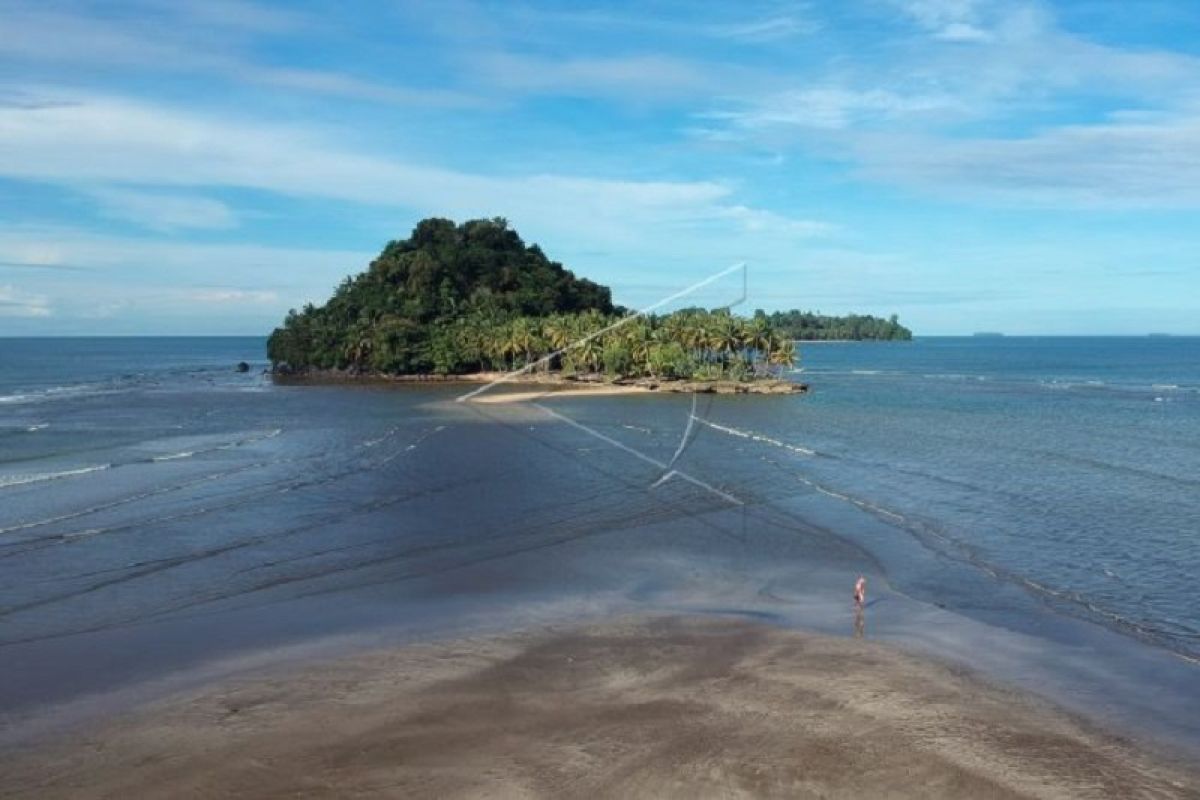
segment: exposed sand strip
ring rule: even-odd
[[[558,395],[581,396],[600,396],[638,394],[653,391],[646,387],[634,385],[575,384],[552,384],[550,388],[530,391],[501,391],[473,397],[468,402],[482,404],[505,404],[525,402],[549,398]]]
[[[200,797],[649,797],[994,798],[1041,797],[1183,798],[1200,796],[1198,777],[1152,757],[1032,698],[988,685],[966,673],[869,642],[796,633],[728,619],[629,620],[590,628],[401,648],[283,675],[248,678],[171,700],[47,750],[23,755],[0,765],[0,794],[11,797],[195,798]]]

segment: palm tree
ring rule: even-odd
[[[683,316],[680,333],[680,344],[691,350],[695,361],[700,362],[708,360],[708,351],[709,331],[711,320],[711,315],[704,313],[688,313]]]
[[[574,359],[589,372],[594,372],[598,371],[602,356],[602,347],[601,336],[596,335],[605,325],[604,317],[597,312],[589,311],[576,317],[575,341],[571,346],[571,353]]]
[[[643,374],[649,372],[649,352],[654,342],[654,332],[649,322],[643,317],[631,321],[623,326],[624,334],[623,338],[633,364],[633,368],[636,373]]]
[[[556,314],[546,319],[542,327],[542,334],[553,351],[560,351],[569,345],[573,338],[574,330],[571,317],[561,314]]]
[[[534,322],[529,317],[518,317],[510,324],[508,334],[509,346],[514,356],[520,354],[524,356],[524,364],[528,365],[534,362],[534,352],[540,349],[540,342]]]
[[[552,352],[561,354],[570,344],[574,339],[574,322],[572,317],[561,314],[556,314],[546,319],[542,327],[542,336]],[[561,356],[546,364],[547,369],[557,366],[561,368],[563,360]]]
[[[768,364],[779,367],[781,372],[786,368],[790,368],[795,365],[797,356],[795,341],[777,335],[772,337],[768,352]]]
[[[727,312],[713,315],[712,325],[708,332],[708,346],[719,355],[723,364],[728,362],[730,356],[742,349],[742,338],[737,319]]]
[[[746,324],[746,345],[753,349],[755,361],[761,357],[765,359],[768,353],[773,331],[769,320],[765,316],[757,315]]]

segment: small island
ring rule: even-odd
[[[793,340],[808,341],[911,341],[913,337],[912,331],[899,323],[898,316],[893,314],[886,319],[870,315],[853,314],[842,316],[831,316],[809,311],[791,310],[783,312],[775,312],[767,316],[768,321],[780,334]],[[759,310],[755,316],[765,313]]]
[[[433,217],[420,222],[407,240],[390,242],[362,274],[344,279],[326,305],[293,310],[268,339],[268,355],[276,376],[305,378],[421,380],[477,379],[520,370],[524,381],[565,384],[621,384],[666,391],[785,393],[804,391],[806,387],[782,376],[796,364],[796,344],[762,311],[747,319],[725,310],[686,309],[663,315],[633,314],[612,303],[610,289],[578,276],[547,257],[537,245],[527,245],[503,218],[479,219],[460,224]]]

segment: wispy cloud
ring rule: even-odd
[[[703,30],[712,36],[755,44],[782,41],[801,36],[808,36],[818,31],[820,27],[812,17],[798,13],[787,13],[758,19],[709,25]]]
[[[265,190],[291,196],[317,197],[462,217],[492,216],[499,208],[516,220],[536,220],[541,230],[558,230],[593,241],[644,233],[659,222],[720,217],[724,211],[744,204],[733,201],[733,187],[714,181],[641,181],[561,175],[490,176],[414,164],[393,158],[367,155],[342,148],[329,135],[268,124],[232,121],[116,98],[77,97],[72,105],[42,109],[0,109],[0,175],[92,187],[107,184],[170,187],[225,186]],[[188,208],[165,209],[178,225],[189,212],[198,212],[210,223],[222,221],[221,211],[189,200],[177,203]],[[148,200],[115,191],[129,213]]]
[[[182,299],[191,302],[220,305],[229,304],[276,304],[279,300],[279,295],[276,291],[221,288],[200,288],[194,289],[182,290],[176,294]]]
[[[784,41],[813,34],[822,27],[809,2],[747,2],[704,8],[689,0],[648,5],[640,4],[625,8],[571,7],[567,4],[553,4],[547,7],[514,2],[487,6],[461,0],[454,4],[454,12],[447,15],[445,5],[412,7],[409,11],[448,39],[476,43],[487,40],[494,47],[501,39],[517,46],[532,42],[542,45],[554,45],[582,33],[586,36],[616,32],[626,35],[646,34],[673,42],[719,40],[755,45]]]
[[[723,121],[737,128],[753,131],[784,127],[835,130],[858,126],[876,126],[880,124],[946,114],[963,110],[959,101],[950,95],[903,95],[883,89],[857,90],[831,86],[788,91],[752,98],[740,109],[707,112],[701,119]]]
[[[187,229],[227,229],[237,226],[237,220],[231,209],[223,203],[206,197],[198,196],[107,187],[90,190],[89,194],[100,205],[100,213],[105,217],[134,223],[153,230],[169,232]]]
[[[1100,124],[1056,127],[1029,137],[974,139],[888,138],[886,142],[869,136],[858,141],[857,152],[864,175],[950,195],[959,199],[1104,207],[1200,207],[1200,115],[1150,122],[1109,122]]]
[[[383,103],[457,108],[486,106],[487,101],[450,89],[421,89],[337,71],[263,63],[243,54],[241,42],[234,33],[275,34],[290,32],[302,24],[298,15],[246,3],[222,1],[215,4],[145,2],[144,9],[157,9],[159,13],[135,13],[123,15],[87,14],[76,8],[30,7],[7,4],[0,5],[0,28],[21,32],[19,36],[0,36],[0,57],[23,63],[70,66],[95,65],[105,68],[152,69],[156,72],[196,73],[219,77],[233,83],[258,85],[313,94]]]
[[[155,282],[170,284],[208,274],[218,267],[229,274],[255,280],[260,285],[310,286],[324,292],[342,275],[362,266],[374,254],[368,251],[272,246],[245,243],[213,244],[99,234],[83,228],[63,226],[16,226],[0,224],[0,260],[28,265],[34,263],[46,269],[68,266],[95,274],[94,279],[117,281],[131,277],[149,285]],[[71,275],[71,285],[77,285],[84,277]]]
[[[34,317],[50,317],[52,312],[48,299],[45,296],[26,292],[11,285],[0,285],[0,316],[29,318]]]
[[[499,52],[475,56],[472,60],[482,79],[501,88],[512,91],[587,97],[602,96],[625,100],[643,99],[648,97],[677,98],[706,94],[729,79],[714,68],[687,60],[654,54],[629,56],[556,59]]]
[[[976,0],[890,0],[896,6],[935,38],[947,41],[967,42],[974,41],[984,41],[992,37],[981,25],[980,2]]]
[[[729,97],[722,106],[697,115],[692,135],[711,141],[814,151],[856,164],[855,175],[977,203],[1032,204],[1064,203],[1080,207],[1188,207],[1200,205],[1197,126],[1200,121],[1200,59],[1171,51],[1131,50],[1094,42],[1060,28],[1047,6],[1026,0],[1002,3],[989,0],[891,0],[892,4],[917,25],[923,37],[956,42],[927,41],[896,49],[894,59],[861,62],[828,83]],[[1086,107],[1089,119],[1077,120],[1071,112]],[[967,39],[977,43],[968,49],[956,46]]]

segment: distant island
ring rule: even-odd
[[[811,341],[910,341],[913,335],[911,330],[900,324],[895,313],[886,319],[868,315],[829,316],[809,311],[793,310],[766,315],[761,310],[756,312],[756,317],[765,316],[769,324],[782,335],[794,340]]]
[[[628,316],[628,311],[613,305],[609,288],[579,277],[547,257],[537,245],[527,245],[503,218],[479,219],[460,224],[432,217],[419,223],[407,240],[390,242],[361,275],[344,279],[327,303],[292,311],[268,339],[268,356],[275,374],[386,377],[449,377],[527,369],[531,376],[573,381],[639,382],[653,389],[665,382],[708,382],[703,390],[802,391],[804,386],[781,378],[796,362],[795,342],[763,313],[747,319],[723,310],[688,309],[664,315]]]

